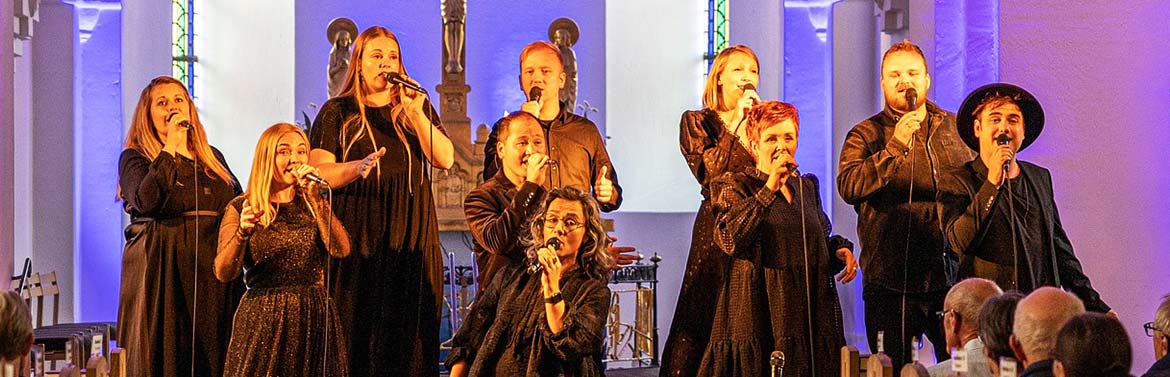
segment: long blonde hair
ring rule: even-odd
[[[731,110],[735,105],[724,103],[719,80],[727,66],[729,58],[736,53],[742,53],[751,57],[759,67],[759,60],[756,54],[749,47],[742,45],[734,45],[723,50],[714,58],[711,69],[706,81],[703,97],[703,104],[705,108],[719,112]]]
[[[364,137],[368,138],[375,152],[379,149],[368,120],[365,114],[366,107],[365,100],[367,96],[363,83],[362,72],[362,60],[366,43],[374,38],[385,37],[390,38],[399,47],[400,75],[407,76],[405,65],[403,63],[401,45],[395,35],[386,28],[379,26],[372,26],[364,31],[355,39],[348,69],[346,73],[346,79],[338,97],[352,96],[358,109],[358,113],[344,120],[340,129],[339,139],[342,146],[342,155],[338,157],[340,161],[346,161],[351,148],[356,142]],[[401,86],[394,85],[389,88],[392,106],[390,112],[390,116],[399,140],[406,146],[409,162],[411,151],[405,137],[405,133],[413,133],[409,118],[405,116],[405,106],[399,99],[401,95]],[[375,162],[379,175],[381,172],[380,161]]]
[[[258,222],[261,227],[265,227],[272,223],[277,214],[275,209],[271,202],[271,193],[272,181],[276,174],[275,161],[279,139],[285,135],[291,133],[297,134],[308,146],[308,138],[302,129],[289,123],[277,123],[265,130],[257,143],[253,163],[247,188],[244,194],[249,205],[257,211],[264,211]],[[310,212],[316,217],[315,209],[309,204]]]
[[[171,77],[165,76],[160,76],[151,80],[149,84],[142,90],[132,118],[125,144],[124,149],[134,149],[145,155],[149,160],[153,161],[163,149],[164,143],[157,131],[151,115],[151,91],[155,88],[168,84],[174,84],[179,86],[187,100],[188,110],[192,127],[188,132],[188,148],[194,155],[206,174],[214,178],[218,178],[230,184],[234,183],[234,179],[225,166],[217,159],[208,142],[205,131],[190,95],[183,83]],[[121,190],[119,186],[118,198],[121,199]]]

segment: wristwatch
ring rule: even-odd
[[[561,292],[557,292],[557,293],[553,295],[550,297],[545,297],[543,301],[547,304],[555,304],[559,303],[563,301],[563,296]]]

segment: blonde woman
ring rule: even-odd
[[[333,185],[336,212],[352,238],[354,257],[338,261],[331,287],[343,325],[350,337],[350,374],[363,376],[392,372],[405,376],[432,376],[438,374],[439,305],[442,299],[441,256],[429,166],[448,169],[454,161],[454,149],[425,94],[395,83],[391,76],[414,83],[406,74],[398,39],[389,30],[375,25],[357,36],[342,94],[324,103],[310,132],[310,163],[320,169],[320,176]]]
[[[232,316],[243,288],[237,283],[222,283],[212,274],[221,212],[227,202],[240,193],[240,188],[219,151],[209,145],[203,126],[187,91],[181,82],[170,77],[157,77],[142,90],[120,159],[119,196],[132,221],[125,231],[127,239],[123,260],[118,325],[120,346],[132,350],[127,365],[128,375],[167,376],[184,375],[221,376]]]
[[[219,232],[219,245],[215,263],[215,276],[222,281],[233,281],[243,271],[248,290],[241,301],[235,317],[224,376],[345,376],[347,355],[336,311],[326,292],[325,271],[329,256],[344,258],[350,253],[348,236],[334,215],[318,185],[305,177],[318,171],[307,163],[309,150],[307,136],[297,126],[282,123],[271,126],[263,133],[257,145],[247,191],[228,204]]]
[[[694,376],[710,333],[716,298],[723,278],[727,258],[720,250],[713,238],[715,224],[709,182],[725,172],[738,171],[755,165],[747,148],[746,113],[759,98],[753,88],[759,84],[759,60],[748,46],[736,45],[723,50],[714,59],[703,93],[703,109],[684,112],[680,125],[680,149],[701,189],[703,198],[693,227],[691,246],[671,328],[664,349],[661,372],[663,376]]]

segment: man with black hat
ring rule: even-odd
[[[971,93],[962,104],[957,123],[959,135],[967,146],[979,153],[979,157],[948,174],[945,184],[967,193],[967,201],[948,216],[947,236],[954,250],[961,255],[959,277],[977,276],[994,281],[1006,290],[1017,290],[1027,293],[1043,286],[1053,286],[1066,289],[1081,299],[1089,311],[1110,312],[1110,307],[1104,303],[1085,275],[1062,226],[1054,199],[1051,175],[1047,169],[1016,158],[1016,154],[1031,145],[1043,129],[1044,114],[1040,104],[1032,94],[1017,86],[1004,83],[985,85]]]

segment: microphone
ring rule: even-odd
[[[757,92],[756,86],[751,83],[747,83],[742,86],[744,93],[744,95],[746,95],[748,91]],[[751,96],[753,97],[748,97],[752,99],[753,106],[759,103],[755,96]],[[758,97],[758,93],[756,93],[757,95]]]
[[[404,77],[397,73],[385,73],[385,80],[390,83],[396,84],[412,90],[423,94],[427,94],[427,91],[420,86],[413,83],[405,79]]]
[[[771,374],[772,377],[783,377],[783,368],[785,364],[785,354],[781,351],[773,351],[770,356]]]
[[[304,178],[314,182],[325,186],[329,186],[329,183],[325,180],[317,175],[318,174],[313,173],[309,173],[305,174]]]
[[[542,90],[540,87],[534,86],[529,90],[528,97],[529,101],[538,101],[541,99],[542,95]]]
[[[918,106],[918,94],[915,88],[908,88],[905,92],[905,98],[908,105],[908,112],[916,110]]]
[[[787,163],[786,165],[790,171],[793,177],[799,177],[800,175],[798,169],[798,165],[794,163]],[[775,149],[772,154],[772,160],[774,161],[779,158],[779,153],[783,151],[785,154],[789,153],[785,150],[781,149]]]
[[[531,274],[537,274],[543,271],[544,266],[540,264],[538,258],[533,258],[527,270]],[[557,238],[552,238],[546,241],[545,247],[550,248],[555,251],[559,251],[561,247],[561,241]]]
[[[184,120],[178,125],[180,126],[188,129],[192,129],[193,127],[189,120]],[[165,120],[169,123],[175,116],[179,114],[178,112],[174,112],[174,113],[169,114]]]
[[[1005,133],[1000,133],[995,139],[996,145],[1001,146],[1010,146],[1010,142],[1012,141],[1012,137]],[[1011,160],[1005,161],[1003,165],[1003,169],[1005,172],[1009,170],[1011,162]]]

